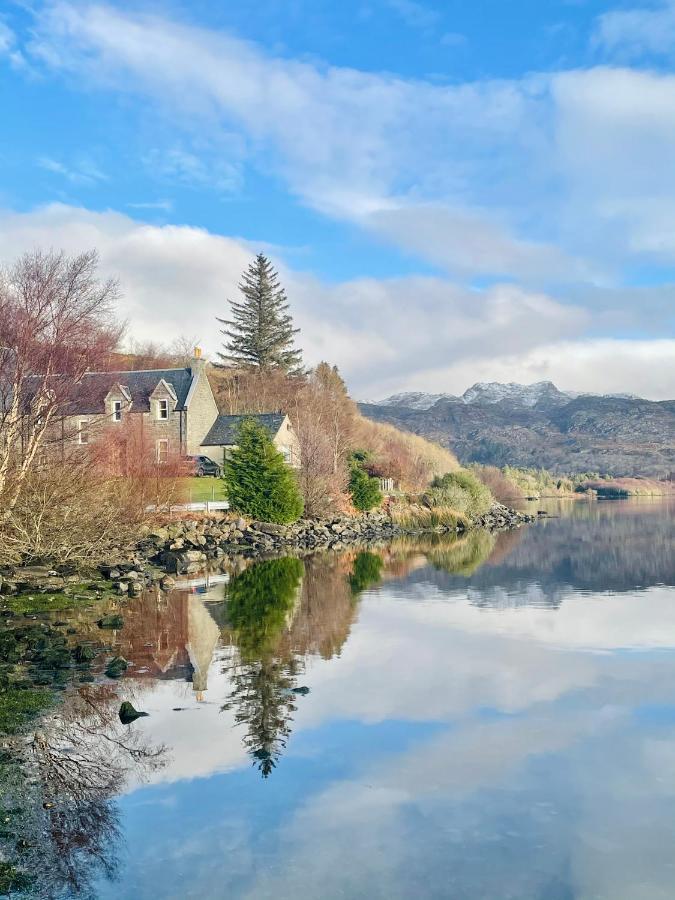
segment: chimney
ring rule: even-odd
[[[193,357],[190,362],[190,370],[193,377],[202,372],[206,364],[206,360],[202,356],[202,349],[199,347],[195,347],[193,353]]]

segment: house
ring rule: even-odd
[[[71,390],[64,411],[62,430],[67,439],[81,445],[95,442],[103,431],[134,427],[142,434],[144,443],[152,448],[158,462],[164,462],[173,456],[202,454],[201,441],[217,417],[218,409],[205,370],[205,363],[198,348],[189,366],[182,368],[86,373]]]
[[[123,436],[125,427],[134,427],[142,436],[144,445],[150,446],[157,461],[161,463],[177,456],[207,455],[222,464],[226,450],[235,446],[238,426],[246,416],[220,416],[200,351],[197,347],[188,367],[150,370],[87,373],[71,388],[59,427],[62,441],[83,445],[94,443],[103,434],[115,433],[117,428]],[[299,444],[288,417],[280,413],[252,414],[268,429],[276,446],[292,465],[299,465]]]
[[[223,462],[229,452],[236,447],[237,436],[240,425],[245,419],[252,418],[261,424],[268,432],[275,446],[283,455],[287,463],[291,466],[296,467],[300,466],[300,447],[299,442],[288,417],[282,413],[265,413],[246,415],[219,415],[201,444],[205,453],[219,463]]]

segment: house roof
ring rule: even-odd
[[[176,410],[185,409],[185,403],[192,381],[192,374],[189,368],[96,373],[86,373],[78,383],[73,385],[66,411],[66,415],[95,415],[105,412],[105,399],[110,390],[118,386],[123,386],[131,397],[132,408],[133,412],[150,410],[150,398],[162,379],[176,394]]]
[[[202,446],[230,446],[237,443],[237,434],[241,423],[247,419],[252,419],[264,426],[269,432],[272,437],[276,436],[284,421],[285,415],[281,413],[263,413],[261,414],[229,415],[219,415],[204,440],[201,442]]]

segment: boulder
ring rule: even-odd
[[[125,701],[120,705],[119,716],[121,723],[125,725],[130,724],[137,719],[141,717],[147,717],[148,713],[136,710],[131,702]]]
[[[116,679],[121,677],[128,667],[128,662],[122,656],[114,656],[108,663],[105,670],[106,676],[112,679]]]

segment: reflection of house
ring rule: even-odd
[[[287,463],[292,466],[300,466],[300,451],[299,442],[288,417],[281,413],[264,413],[247,415],[219,415],[215,422],[202,442],[205,452],[220,463],[237,444],[237,435],[239,427],[244,420],[250,418],[255,420],[267,430],[275,446],[283,455]]]
[[[220,636],[220,630],[199,595],[190,595],[187,599],[188,629],[188,638],[187,649],[191,665],[193,670],[192,679],[193,690],[196,694],[196,699],[202,701],[203,693],[207,688],[208,671]]]
[[[135,600],[125,612],[125,623],[120,635],[123,642],[122,653],[134,664],[133,671],[135,677],[172,680],[189,678],[191,668],[187,645],[189,639],[186,597],[181,591],[165,595],[155,595],[148,593]]]
[[[198,700],[206,689],[208,671],[220,634],[218,626],[210,614],[201,596],[183,591],[175,591],[167,595],[146,593],[125,611],[125,624],[120,636],[122,643],[120,650],[133,664],[133,675],[139,679],[184,680],[191,681]]]

